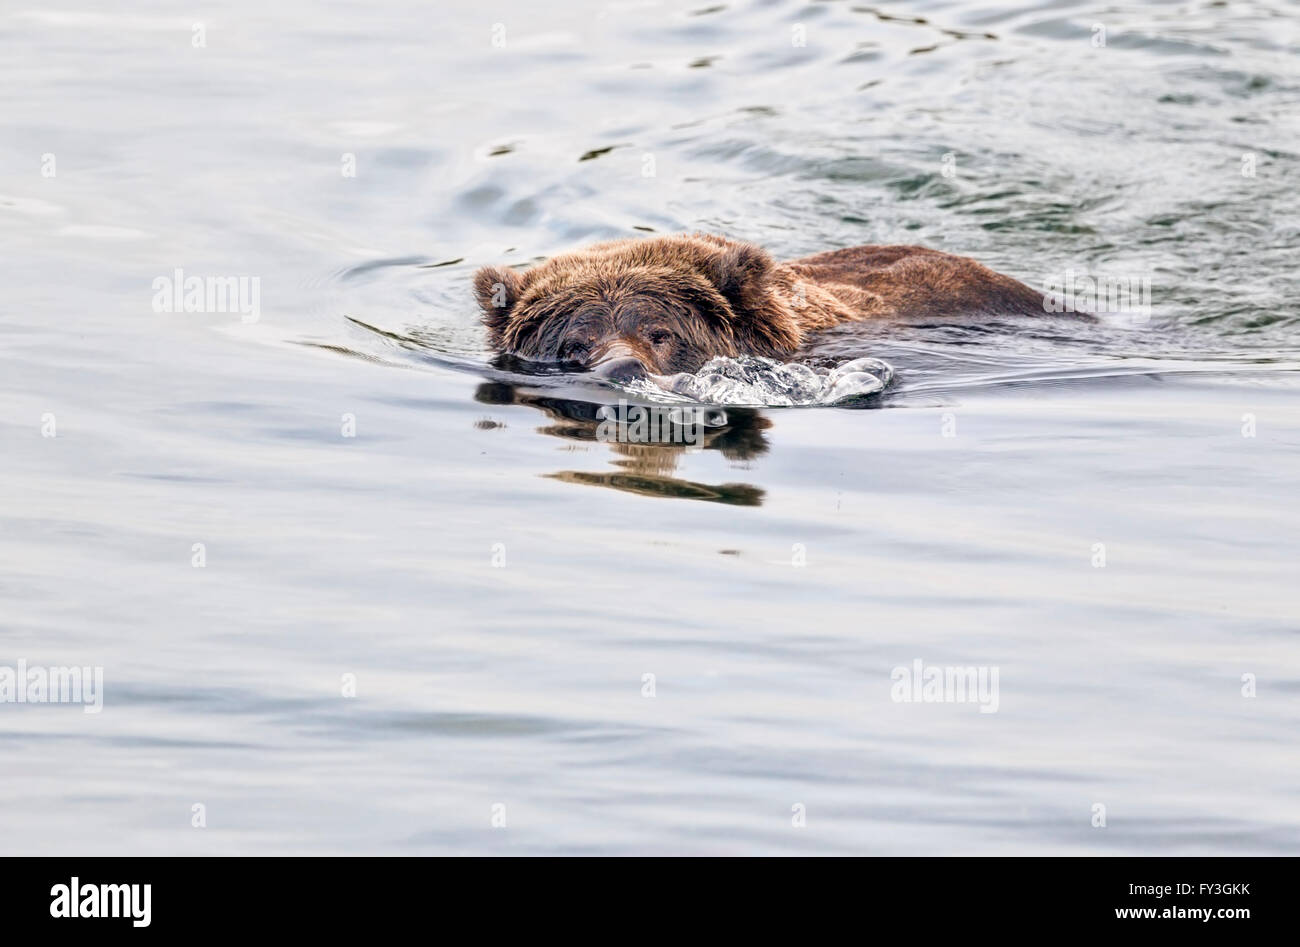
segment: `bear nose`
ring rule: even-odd
[[[646,371],[645,367],[637,358],[629,356],[611,359],[600,364],[593,369],[593,373],[597,376],[612,382],[628,382],[645,377]]]

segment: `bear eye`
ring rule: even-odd
[[[579,360],[589,352],[589,347],[586,343],[579,341],[571,340],[565,342],[561,348],[559,353],[561,360],[572,361]]]
[[[666,343],[671,340],[672,335],[669,331],[662,329],[658,329],[650,332],[648,338],[652,345],[661,345]]]

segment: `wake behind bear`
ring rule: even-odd
[[[591,371],[612,381],[694,372],[713,357],[753,355],[784,360],[796,357],[816,332],[845,322],[884,319],[971,319],[1044,313],[1043,295],[970,259],[916,246],[864,246],[833,251],[779,264],[761,247],[714,235],[694,234],[606,242],[555,257],[522,271],[494,265],[479,269],[473,283],[492,347],[501,352],[532,361]]]

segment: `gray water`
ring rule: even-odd
[[[1297,588],[1300,240],[1300,8],[1289,3],[661,3],[515,3],[228,4],[198,12],[165,4],[6,6],[0,24],[0,664],[103,667],[102,712],[54,703],[0,703],[0,850],[7,854],[534,853],[1294,853],[1300,845],[1300,592]],[[1149,278],[1151,311],[1027,325],[847,327],[821,341],[827,359],[882,358],[897,371],[889,390],[865,408],[733,408],[702,445],[606,443],[593,434],[602,396],[579,378],[519,378],[489,365],[468,285],[477,265],[535,260],[598,239],[687,229],[753,239],[782,260],[849,244],[911,242],[969,255],[1035,286],[1068,270]],[[185,276],[258,278],[257,312],[159,312],[155,279]],[[896,701],[895,668],[996,670],[994,703]]]

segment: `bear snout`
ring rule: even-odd
[[[612,382],[623,383],[645,378],[648,373],[644,364],[634,356],[623,356],[604,361],[595,366],[592,370],[596,376]]]

